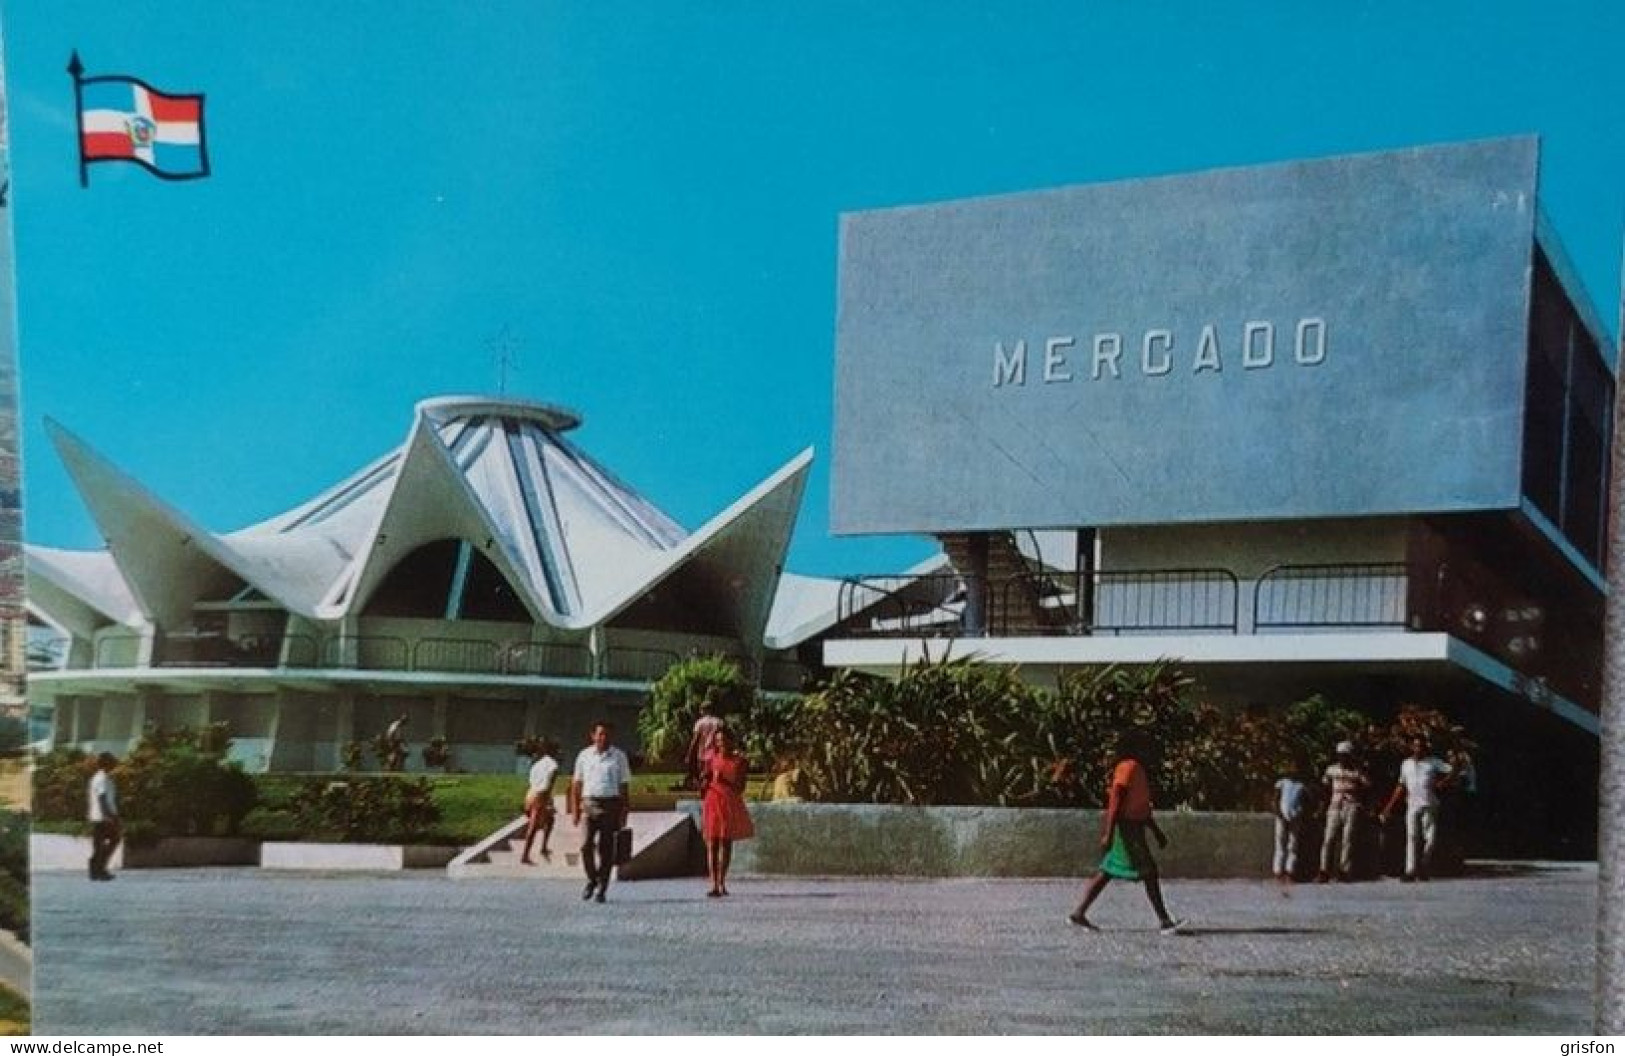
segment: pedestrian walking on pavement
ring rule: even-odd
[[[122,838],[122,826],[118,808],[117,789],[111,773],[118,761],[111,753],[103,752],[98,757],[96,771],[89,781],[87,797],[87,817],[92,827],[92,855],[89,861],[89,878],[94,881],[109,881],[115,878],[107,867]]]
[[[1179,934],[1185,923],[1168,912],[1161,892],[1158,866],[1146,841],[1147,832],[1156,838],[1159,848],[1166,848],[1168,840],[1154,818],[1150,783],[1145,762],[1150,756],[1152,745],[1149,735],[1134,729],[1120,736],[1115,765],[1109,780],[1107,803],[1099,846],[1103,855],[1097,872],[1086,888],[1081,903],[1067,918],[1072,924],[1091,932],[1100,929],[1088,919],[1088,911],[1113,878],[1142,882],[1163,934]]]
[[[611,872],[616,864],[616,836],[625,825],[629,804],[630,765],[624,753],[612,745],[613,725],[606,721],[600,721],[591,728],[591,743],[577,755],[570,792],[570,805],[573,823],[579,828],[586,817],[581,853],[587,881],[582,897],[605,903]]]
[[[548,845],[555,820],[555,810],[553,800],[553,786],[559,768],[557,760],[558,746],[552,740],[543,739],[537,746],[529,776],[525,802],[526,825],[523,848],[520,861],[525,865],[535,864],[530,853],[536,833],[541,832],[540,854],[545,859],[551,857]]]

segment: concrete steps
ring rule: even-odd
[[[493,878],[582,881],[584,874],[580,856],[581,830],[572,825],[561,806],[550,841],[551,859],[542,859],[533,847],[534,865],[522,865],[519,859],[526,819],[521,815],[457,857],[447,867],[448,876],[459,879]],[[677,812],[632,812],[627,821],[633,832],[631,860],[617,868],[617,879],[628,880],[689,876],[703,873],[703,853],[696,871],[695,851],[698,846],[697,831],[689,815]]]

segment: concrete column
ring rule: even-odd
[[[446,693],[436,694],[433,699],[430,738],[437,737],[448,738],[447,725],[449,701]]]
[[[354,724],[355,706],[353,692],[346,691],[339,695],[336,703],[335,720],[335,741],[341,752],[343,745],[355,739],[354,732]]]
[[[1603,688],[1600,730],[1599,908],[1598,968],[1595,993],[1596,1033],[1611,1035],[1625,1034],[1625,895],[1625,836],[1620,820],[1625,808],[1625,521],[1620,508],[1625,499],[1625,421],[1622,409],[1620,386],[1616,384],[1609,505],[1607,572],[1608,596],[1605,625]],[[1625,323],[1625,296],[1621,296],[1620,319]]]
[[[965,551],[968,567],[961,570],[967,590],[964,618],[965,634],[973,636],[985,635],[988,629],[989,567],[989,540],[986,533],[970,533]]]
[[[144,734],[149,708],[149,698],[152,694],[151,690],[137,690],[132,707],[130,718],[130,729],[129,746],[133,748],[139,741]]]

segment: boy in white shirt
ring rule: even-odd
[[[118,808],[116,786],[110,773],[118,762],[112,754],[103,751],[98,758],[96,771],[89,782],[87,793],[87,819],[92,825],[92,855],[89,862],[89,878],[94,881],[106,881],[115,879],[107,866],[121,839],[121,823]]]

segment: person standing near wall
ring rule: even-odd
[[[117,791],[111,773],[118,761],[111,753],[103,752],[98,758],[96,771],[89,781],[88,792],[87,817],[92,827],[92,855],[89,861],[89,878],[94,881],[109,881],[115,878],[107,866],[121,839],[121,823],[118,810]]]
[[[1272,871],[1277,881],[1286,884],[1293,880],[1298,869],[1299,851],[1305,822],[1307,818],[1310,798],[1308,787],[1299,777],[1304,768],[1295,764],[1290,772],[1278,779],[1275,784],[1275,848]]]
[[[1335,878],[1346,881],[1352,878],[1362,799],[1369,785],[1368,778],[1355,762],[1353,743],[1345,740],[1336,745],[1336,760],[1324,770],[1323,781],[1328,793],[1326,820],[1317,882],[1324,883]],[[1334,856],[1336,864],[1335,875],[1333,871]]]

